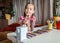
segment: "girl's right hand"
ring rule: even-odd
[[[29,20],[25,19],[24,18],[24,22],[26,25],[30,25],[30,24]]]
[[[25,18],[24,21],[26,25],[28,28],[28,33],[33,33],[31,32],[30,21]]]

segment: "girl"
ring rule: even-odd
[[[27,3],[24,10],[24,16],[20,16],[19,18],[19,22],[21,25],[24,21],[24,24],[26,24],[28,28],[28,32],[31,33],[32,33],[32,27],[31,29],[32,25],[34,26],[36,21],[36,17],[34,15],[33,17],[34,11],[35,9],[33,4],[31,3]],[[34,24],[31,23],[32,21],[33,23]]]

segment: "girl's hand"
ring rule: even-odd
[[[25,18],[24,21],[24,22],[28,28],[28,33],[31,33],[30,21]]]
[[[25,17],[24,22],[24,24],[29,25],[30,25],[29,19],[28,21]]]

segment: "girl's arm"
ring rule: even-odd
[[[37,17],[33,16],[33,21],[34,27],[36,24],[36,18]]]
[[[24,21],[24,25],[25,23],[28,28],[28,33],[31,33],[30,21],[25,18]]]

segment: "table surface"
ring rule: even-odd
[[[53,29],[53,30],[50,31],[50,32],[39,35],[29,39],[25,40],[24,39],[24,43],[60,43],[60,30]]]
[[[35,36],[32,38],[24,40],[23,43],[60,43],[60,30],[54,29],[50,30],[49,32],[45,33]],[[8,36],[10,36],[10,37],[9,39],[12,39],[14,40],[14,41],[14,43],[15,43],[15,42],[15,38],[13,39],[14,35],[15,37],[16,35],[16,33],[14,31],[13,33],[9,33]],[[41,29],[47,26],[42,26],[44,27],[35,27],[38,28],[33,31],[35,31],[39,29]],[[11,37],[11,36],[13,36],[13,37]]]

